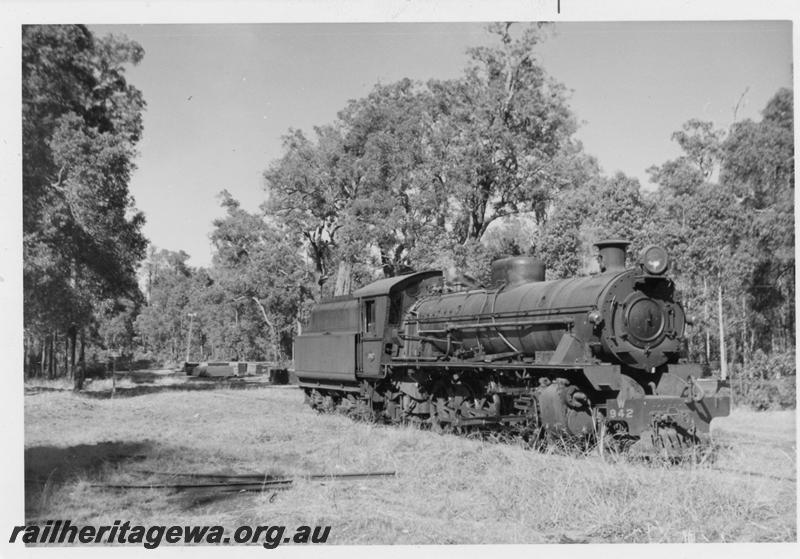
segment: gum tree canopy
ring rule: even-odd
[[[577,123],[568,106],[566,88],[548,76],[536,59],[536,46],[543,38],[541,26],[514,27],[509,24],[494,24],[487,27],[494,44],[468,50],[468,63],[461,78],[420,83],[405,79],[389,85],[377,85],[368,96],[348,103],[334,123],[316,128],[314,139],[294,129],[284,137],[284,154],[265,171],[268,198],[265,210],[283,220],[296,236],[304,240],[321,286],[333,274],[337,260],[354,266],[353,274],[369,280],[377,270],[389,277],[421,264],[420,255],[451,252],[457,247],[476,247],[493,221],[526,212],[543,221],[554,193],[574,181],[575,159],[581,148],[572,138]]]
[[[97,38],[83,25],[36,25],[22,28],[23,216],[24,286],[24,307],[26,338],[26,362],[30,369],[35,363],[52,375],[56,370],[59,340],[63,341],[68,372],[74,372],[77,337],[83,341],[99,309],[116,300],[140,297],[135,274],[137,263],[144,257],[146,241],[141,232],[145,217],[136,210],[127,187],[134,167],[135,147],[142,134],[142,114],[145,104],[140,91],[125,81],[125,65],[138,63],[144,54],[141,46],[122,37]],[[76,374],[76,386],[80,387],[81,377]]]

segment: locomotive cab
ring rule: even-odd
[[[429,293],[441,280],[441,271],[426,271],[376,281],[346,296],[335,297],[320,303],[313,309],[307,327],[295,340],[295,372],[301,387],[335,387],[340,390],[357,391],[360,378],[383,378],[386,374],[386,367],[399,350],[400,342],[397,333],[404,315],[417,299]]]
[[[386,376],[383,365],[387,365],[398,351],[401,343],[397,336],[404,315],[419,297],[427,292],[432,285],[437,283],[442,273],[437,271],[427,271],[389,278],[372,283],[354,292],[352,296],[359,301],[360,313],[360,326],[356,372],[359,377],[372,378]]]

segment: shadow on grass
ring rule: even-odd
[[[24,391],[25,395],[36,395],[41,393],[54,392],[66,392],[71,390],[64,387],[40,386],[25,386]]]
[[[204,391],[222,389],[258,389],[272,387],[268,382],[248,381],[241,379],[202,379],[192,378],[180,383],[166,384],[145,384],[134,386],[117,387],[113,396],[117,398],[133,397],[162,392],[179,392]],[[86,397],[100,399],[107,399],[112,397],[112,392],[111,388],[99,390],[87,390],[80,393]]]
[[[33,447],[25,449],[25,500],[26,518],[39,512],[46,512],[50,496],[54,488],[73,478],[77,479],[95,476],[104,466],[117,464],[128,461],[145,459],[152,450],[153,442],[103,442],[91,445],[83,444],[66,447],[44,446]]]
[[[135,383],[151,383],[156,382],[161,379],[170,378],[175,378],[186,377],[185,373],[180,371],[166,372],[160,372],[144,370],[135,370],[133,371],[116,371],[115,376],[119,379],[127,379]],[[108,377],[110,379],[110,373]]]
[[[185,383],[165,384],[145,384],[134,386],[117,387],[113,395],[116,398],[122,398],[139,396],[164,392],[176,392],[195,391],[212,390],[224,387],[216,384],[204,384],[189,382]],[[107,399],[112,397],[112,391],[110,387],[109,388],[100,390],[84,390],[80,394],[89,398],[102,399]]]
[[[274,385],[265,380],[250,380],[231,378],[188,378],[181,382],[144,384],[140,379],[134,386],[127,385],[117,386],[113,394],[110,386],[101,388],[90,386],[77,393],[83,396],[96,399],[122,398],[133,397],[164,392],[183,392],[204,391],[220,389],[257,389],[275,386],[288,386],[286,385]],[[25,395],[30,396],[50,392],[74,392],[69,388],[47,387],[25,387]]]
[[[25,517],[28,524],[50,520],[57,500],[64,495],[59,493],[61,488],[77,481],[102,484],[101,479],[106,476],[108,467],[118,467],[124,472],[137,474],[141,479],[132,481],[133,485],[198,483],[198,480],[180,478],[167,473],[160,474],[137,469],[136,463],[165,452],[163,447],[156,449],[156,443],[151,441],[131,442],[113,442],[82,444],[66,447],[42,446],[25,449]],[[218,505],[222,502],[245,498],[253,498],[262,492],[249,487],[247,491],[227,490],[223,487],[187,487],[183,489],[164,489],[169,495],[168,500],[182,510],[209,505]],[[107,489],[96,490],[109,493],[115,499],[128,492],[138,492],[133,488],[117,488],[112,485]],[[200,479],[199,483],[216,481]],[[274,498],[278,491],[272,491]]]
[[[162,392],[177,391],[189,391],[212,390],[218,388],[227,388],[229,387],[212,384],[186,383],[175,383],[173,384],[143,384],[132,386],[118,386],[113,393],[114,397],[118,398],[131,397]],[[98,389],[91,387],[76,393],[89,398],[100,399],[107,399],[112,397],[112,391],[111,387]],[[74,391],[69,388],[34,387],[32,388],[26,388],[25,395],[30,396],[50,392],[62,392],[69,393]]]

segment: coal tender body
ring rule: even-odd
[[[669,259],[661,247],[647,246],[633,267],[625,268],[625,240],[598,243],[602,272],[589,276],[544,282],[544,265],[529,257],[509,257],[492,263],[492,288],[444,293],[441,273],[432,271],[379,280],[351,294],[316,305],[304,333],[295,340],[295,372],[311,406],[322,410],[344,409],[358,415],[388,419],[394,422],[419,422],[445,429],[485,428],[550,438],[591,440],[600,435],[644,451],[680,453],[707,439],[712,418],[730,414],[730,390],[726,381],[704,375],[704,366],[681,362],[680,356],[687,319],[681,306],[674,298],[674,285],[667,275]]]

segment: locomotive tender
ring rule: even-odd
[[[308,326],[295,342],[295,372],[311,406],[323,410],[344,409],[397,422],[426,422],[437,428],[481,427],[544,435],[625,440],[645,451],[681,452],[708,438],[710,420],[730,413],[730,388],[726,381],[704,375],[703,365],[682,363],[680,357],[687,317],[674,296],[674,283],[668,278],[669,256],[658,245],[645,248],[633,267],[625,267],[626,241],[611,240],[599,243],[600,274],[544,282],[544,265],[529,257],[508,257],[493,262],[491,287],[446,293],[441,272],[427,271],[379,280],[350,294],[319,303],[312,311]]]

